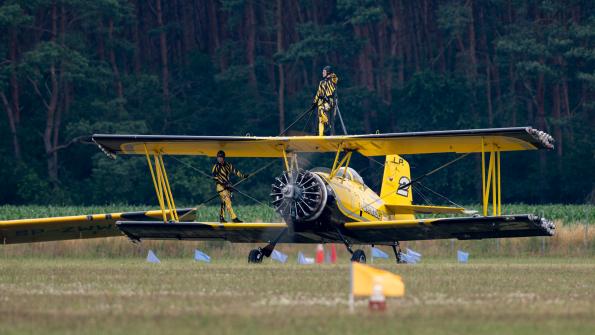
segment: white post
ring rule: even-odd
[[[586,221],[584,225],[584,246],[586,250],[588,247],[588,221]]]
[[[351,262],[350,265],[350,283],[349,302],[349,311],[352,313],[354,313],[354,301],[353,288],[354,290],[353,284],[354,286],[353,279],[353,262]]]

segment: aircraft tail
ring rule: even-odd
[[[380,195],[387,205],[401,205],[408,206],[412,204],[413,199],[411,186],[399,188],[402,185],[409,184],[411,180],[410,169],[409,163],[404,159],[398,155],[387,155],[386,157],[383,178]]]

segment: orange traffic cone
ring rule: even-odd
[[[386,310],[386,302],[385,297],[383,292],[383,288],[381,284],[375,280],[374,283],[372,295],[370,296],[369,303],[369,309],[371,310],[382,311]]]
[[[332,264],[336,263],[337,257],[336,251],[336,247],[333,243],[331,246],[331,253],[330,260]]]
[[[316,256],[315,260],[317,264],[320,264],[324,262],[324,252],[323,245],[318,243],[316,251]]]

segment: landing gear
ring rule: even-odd
[[[248,263],[262,263],[263,257],[270,257],[276,245],[282,237],[286,234],[288,230],[284,229],[274,240],[269,242],[265,247],[251,250],[248,257]]]
[[[340,229],[337,228],[337,232],[340,239],[341,239],[349,253],[352,255],[351,260],[352,262],[365,263],[366,263],[366,256],[364,251],[360,249],[353,251],[352,247],[350,243],[343,235],[340,230]]]
[[[254,249],[250,251],[248,258],[248,262],[251,263],[262,263],[263,257],[264,259],[264,254],[260,248],[258,249]]]
[[[366,263],[366,256],[364,251],[360,249],[358,249],[353,252],[351,259],[352,262],[365,263]]]
[[[404,264],[408,263],[406,261],[402,259],[402,251],[400,247],[400,244],[397,240],[392,246],[392,248],[394,252],[397,264]]]

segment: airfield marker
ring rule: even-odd
[[[382,310],[386,307],[383,301],[385,296],[394,297],[403,297],[405,290],[404,284],[400,276],[394,274],[388,271],[380,269],[367,265],[356,262],[351,262],[350,269],[350,283],[349,306],[350,313],[354,311],[354,302],[355,296],[370,298],[369,305],[370,309],[377,309]]]
[[[386,300],[383,291],[383,286],[376,276],[374,280],[373,292],[369,299],[369,304],[368,306],[370,310],[377,311],[382,311],[386,310]]]
[[[318,244],[316,250],[316,257],[315,259],[317,264],[321,264],[324,263],[324,249],[322,244]]]
[[[310,264],[314,264],[314,258],[305,257],[305,256],[302,252],[298,252],[298,264],[302,264],[306,265]]]
[[[147,262],[156,264],[159,263],[160,263],[160,261],[159,259],[152,250],[149,250],[148,253],[146,260]]]
[[[272,260],[275,260],[281,263],[285,263],[287,260],[288,256],[285,254],[277,250],[273,250],[271,257]]]
[[[194,259],[195,261],[199,261],[209,263],[211,262],[211,258],[205,253],[197,249],[195,249]]]
[[[461,250],[458,250],[457,253],[457,259],[459,263],[467,263],[468,261],[469,253],[465,252]]]
[[[421,262],[422,255],[419,253],[411,249],[407,248],[406,247],[407,253],[407,255],[415,262],[413,263],[418,263],[420,260]]]
[[[331,244],[331,263],[335,264],[337,260],[336,247],[334,244]]]
[[[387,253],[386,253],[380,249],[375,247],[371,247],[371,256],[372,262],[374,258],[381,258],[388,259],[389,257]]]

